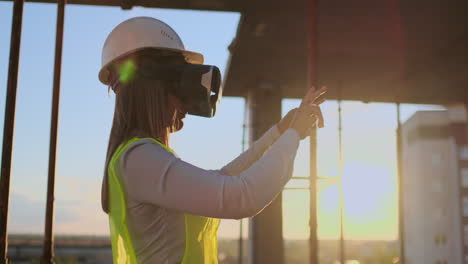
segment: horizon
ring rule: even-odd
[[[67,234],[61,233],[54,236],[55,239],[76,238],[86,238],[107,239],[111,236],[107,235],[102,235],[80,234]],[[346,239],[346,241],[353,242],[387,242],[391,243],[400,241],[397,239],[390,240],[382,239],[368,239],[370,240],[362,239]],[[37,233],[33,234],[27,233],[10,233],[8,238],[17,236],[19,237],[28,236],[39,239],[43,239],[43,234]],[[309,238],[285,238],[284,241],[309,241]],[[232,240],[237,241],[240,239],[237,237],[219,237],[218,241],[219,240]],[[318,241],[328,241],[332,242],[339,241],[339,239],[319,238]],[[245,238],[244,241],[248,241]]]

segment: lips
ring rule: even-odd
[[[175,131],[173,132],[179,131],[183,128],[184,124],[185,123],[181,120],[183,119],[178,119],[180,120],[177,120],[175,127]]]

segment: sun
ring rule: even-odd
[[[397,234],[397,190],[395,181],[396,177],[391,177],[391,170],[366,164],[347,164],[343,170],[343,178],[342,182],[343,186],[344,208],[344,228],[345,238],[353,240],[391,240],[396,238]],[[339,235],[339,195],[338,180],[334,185],[332,180],[331,183],[323,184],[319,185],[319,198],[318,202],[319,216],[319,235],[325,238],[331,238],[336,239]]]

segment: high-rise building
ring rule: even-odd
[[[405,256],[406,264],[468,264],[468,153],[466,111],[462,108],[454,108],[443,111],[421,111],[416,113],[402,125],[402,146],[404,222]]]

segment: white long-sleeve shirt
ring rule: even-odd
[[[127,224],[139,263],[181,263],[185,248],[185,224],[184,213],[219,218],[239,219],[252,216],[258,213],[278,195],[291,177],[296,153],[299,143],[297,130],[289,129],[280,136],[276,125],[269,130],[246,151],[220,170],[205,170],[185,162],[151,140],[142,140],[131,145],[123,154],[118,162],[121,168],[115,171],[123,184],[127,199]]]

